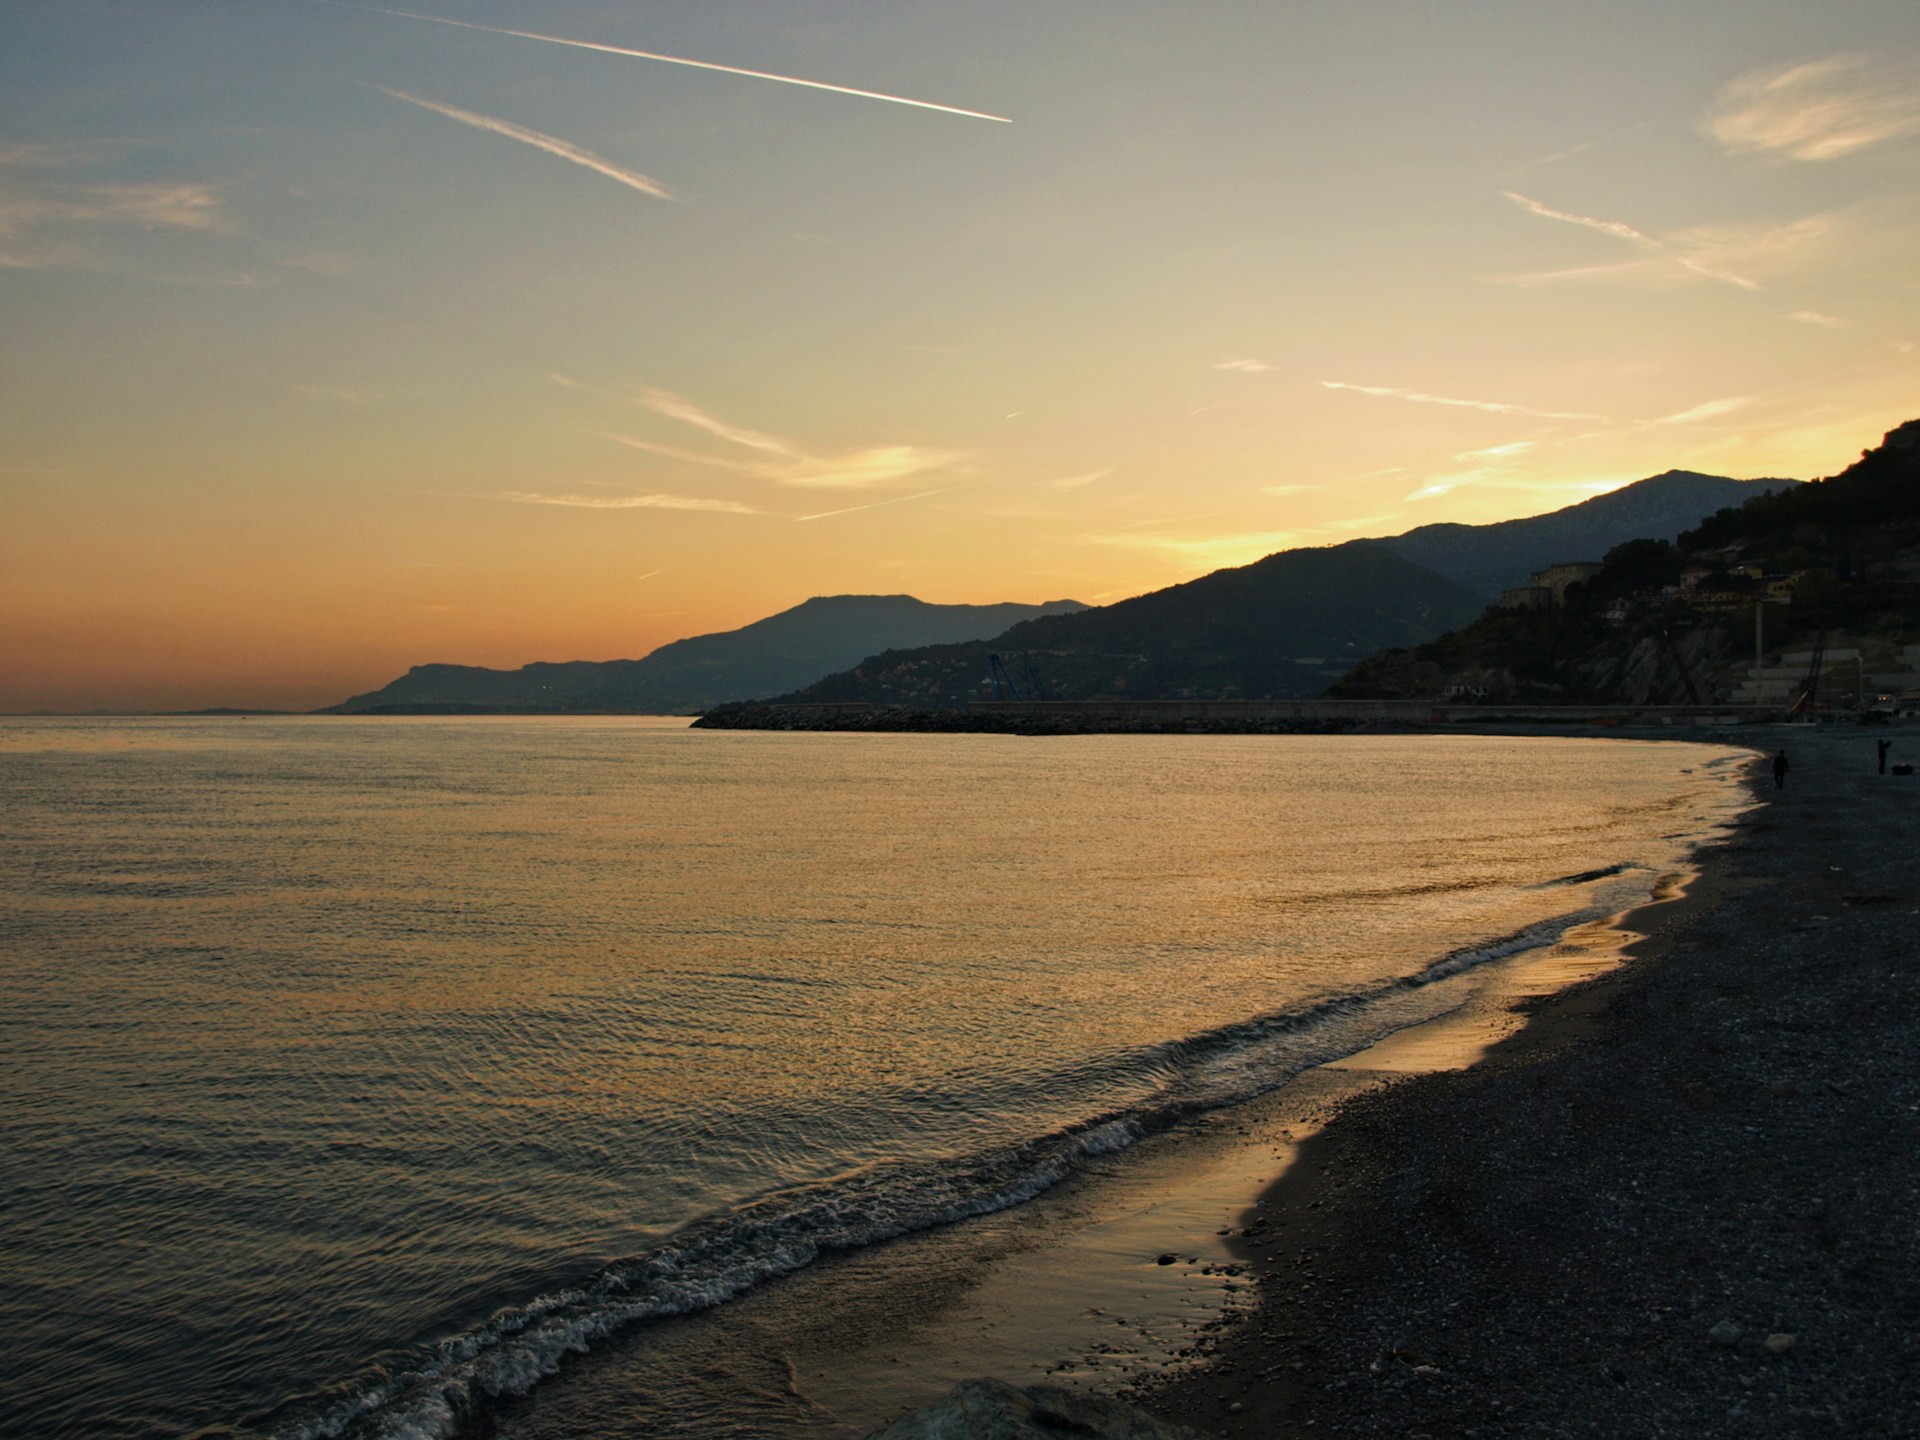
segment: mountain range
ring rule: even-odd
[[[1444,524],[1421,527],[1396,537],[1289,551],[1107,606],[1025,622],[990,640],[882,653],[779,699],[784,703],[865,703],[925,709],[950,708],[1006,691],[1008,684],[988,674],[992,655],[1000,655],[1014,693],[1025,698],[1311,698],[1376,650],[1420,644],[1472,621],[1501,590],[1524,584],[1532,571],[1560,561],[1595,560],[1617,545],[1635,539],[1670,540],[1717,510],[1798,482],[1777,479],[1748,481],[1672,470],[1548,514],[1480,526]]]
[[[1789,653],[1801,668],[1826,644],[1853,656],[1852,689],[1871,681],[1897,690],[1910,685],[1920,623],[1920,419],[1899,426],[1839,475],[1786,489],[1774,488],[1708,516],[1676,537],[1644,537],[1608,550],[1603,567],[1552,607],[1490,610],[1471,624],[1416,647],[1381,651],[1341,680],[1332,693],[1344,699],[1427,699],[1464,692],[1498,703],[1698,704],[1758,700],[1756,646],[1778,671]]]
[[[688,714],[719,704],[798,687],[885,649],[969,640],[994,635],[1023,620],[1083,610],[1081,603],[1065,599],[1042,604],[936,605],[905,595],[867,596],[818,597],[736,630],[695,636],[668,644],[637,660],[540,662],[510,671],[452,664],[423,664],[378,690],[355,696],[325,713],[497,713],[604,712]]]
[[[1310,698],[1378,650],[1418,646],[1475,619],[1490,599],[1552,562],[1596,559],[1629,539],[1671,540],[1718,510],[1797,483],[1786,480],[1743,481],[1675,469],[1548,514],[1482,525],[1433,524],[1389,538],[1284,552],[1100,608],[1065,600],[1039,605],[940,606],[903,595],[819,597],[737,630],[677,640],[637,660],[529,664],[513,671],[449,664],[418,665],[390,684],[331,707],[331,713],[690,713],[733,702],[775,696],[792,703],[847,702],[942,708],[1001,692],[1041,697]],[[993,654],[1002,655],[1002,675],[988,676]]]
[[[1613,547],[1634,539],[1672,540],[1724,507],[1739,506],[1756,494],[1771,493],[1798,483],[1787,479],[1738,480],[1681,470],[1670,470],[1544,515],[1482,525],[1442,523],[1419,527],[1382,542],[1398,555],[1443,575],[1493,600],[1504,589],[1521,585],[1531,572],[1562,561],[1598,560]]]

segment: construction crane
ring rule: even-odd
[[[1801,691],[1789,713],[1797,716],[1803,712],[1811,716],[1814,712],[1822,670],[1827,633],[1823,627],[1817,634],[1808,673],[1802,684]]]
[[[1003,699],[1001,691],[1003,684],[1009,698],[1018,701],[1024,698],[1000,654],[996,652],[989,655],[989,679],[993,689],[993,696],[996,701]]]
[[[1046,699],[1046,694],[1029,652],[1022,651],[1018,657],[1021,664],[1022,682],[1015,681],[1009,666],[999,653],[989,655],[989,678],[995,700],[1010,698],[1016,701],[1036,701]]]

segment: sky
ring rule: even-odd
[[[1920,7],[1907,0],[1244,0],[413,0],[401,9],[300,0],[4,0],[0,42],[0,711],[328,705],[416,665],[635,657],[677,637],[733,628],[824,593],[909,593],[931,602],[1112,601],[1290,547],[1545,512],[1672,467],[1743,476],[1832,474],[1920,407]]]

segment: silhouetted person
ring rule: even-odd
[[[1887,770],[1887,758],[1892,743],[1890,739],[1882,738],[1877,741],[1878,751],[1878,773],[1884,775]]]
[[[1786,751],[1782,750],[1776,753],[1772,763],[1772,772],[1776,789],[1784,789],[1789,768],[1789,762]]]

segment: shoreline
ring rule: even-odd
[[[646,1342],[648,1387],[658,1396],[667,1370],[785,1395],[782,1425],[761,1432],[856,1440],[973,1375],[1115,1395],[1158,1376],[1186,1372],[1253,1298],[1252,1278],[1233,1232],[1250,1197],[1286,1167],[1302,1137],[1315,1133],[1353,1097],[1387,1083],[1383,1074],[1348,1062],[1419,1041],[1425,1066],[1437,1044],[1465,1066],[1514,1029],[1513,997],[1561,984],[1569,964],[1582,973],[1619,964],[1619,912],[1580,922],[1549,945],[1508,955],[1442,983],[1463,987],[1443,1013],[1311,1066],[1270,1092],[1183,1123],[1083,1169],[1028,1203],[857,1251],[823,1256],[803,1270],[740,1297],[713,1314],[677,1320]],[[500,1412],[500,1432],[511,1440],[639,1434],[610,1416],[643,1351],[620,1345],[581,1362],[571,1384],[540,1388]]]
[[[1911,1016],[1920,1012],[1920,968],[1901,965],[1920,929],[1910,858],[1920,852],[1920,792],[1912,780],[1874,774],[1869,735],[1795,726],[1793,779],[1776,798],[1755,761],[1756,806],[1725,842],[1702,851],[1685,894],[1628,911],[1617,925],[1638,934],[1618,967],[1520,1005],[1522,1024],[1467,1067],[1392,1074],[1346,1098],[1241,1215],[1228,1242],[1259,1297],[1250,1311],[1216,1328],[1197,1368],[1135,1385],[1131,1396],[1153,1412],[1223,1436],[1350,1433],[1479,1437],[1840,1433],[1894,1436],[1920,1402],[1920,1206],[1911,1177],[1920,1139]]]
[[[848,1440],[933,1399],[950,1385],[973,1374],[1124,1396],[1183,1382],[1232,1325],[1257,1325],[1249,1310],[1259,1265],[1240,1235],[1246,1212],[1273,1176],[1297,1174],[1296,1157],[1348,1104],[1398,1079],[1435,1070],[1465,1070],[1522,1029],[1528,997],[1557,993],[1619,970],[1648,913],[1668,914],[1699,903],[1703,857],[1726,848],[1723,841],[1693,852],[1678,871],[1657,878],[1652,897],[1610,916],[1581,922],[1551,941],[1473,969],[1464,1001],[1351,1052],[1315,1063],[1270,1092],[1157,1136],[1018,1209],[962,1226],[942,1237],[915,1236],[895,1243],[908,1248],[830,1262],[838,1269],[920,1269],[928,1251],[979,1249],[960,1292],[924,1309],[895,1312],[875,1354],[850,1353],[841,1332],[822,1343],[801,1342],[788,1352],[796,1393],[843,1422],[832,1433]],[[1004,1250],[984,1237],[1019,1230],[1029,1237]],[[1663,893],[1684,876],[1691,883],[1678,898]],[[1669,733],[1650,738],[1696,743],[1702,737]]]

